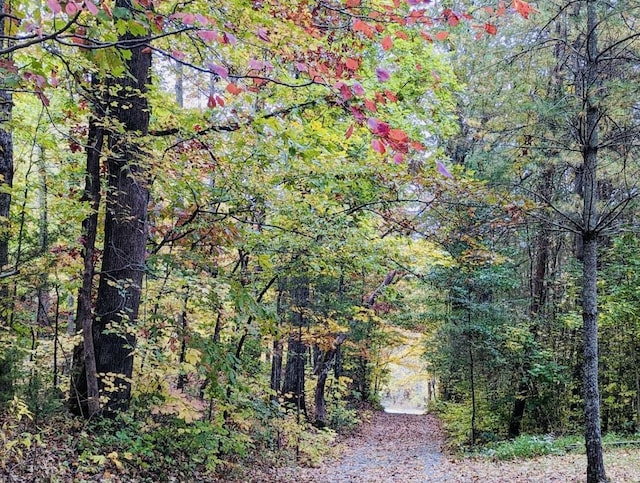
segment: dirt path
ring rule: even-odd
[[[373,414],[370,421],[362,425],[359,432],[343,441],[340,446],[337,457],[328,456],[319,468],[283,468],[260,483],[396,483],[441,483],[515,483],[564,483],[585,481],[586,459],[585,454],[569,454],[516,461],[502,462],[485,459],[457,459],[442,453],[444,438],[437,419],[431,415],[387,414],[382,412]],[[605,454],[605,465],[611,481],[618,483],[640,483],[640,449],[609,450]]]
[[[371,483],[428,482],[451,481],[446,471],[448,465],[442,453],[443,436],[436,417],[429,415],[390,414],[379,412],[373,414],[371,420],[363,425],[358,433],[344,442],[341,455],[336,461],[326,461],[320,468],[300,468],[283,477],[282,482],[322,482],[331,483],[364,482]]]

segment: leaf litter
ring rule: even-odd
[[[551,483],[582,482],[586,480],[586,455],[574,453],[511,461],[495,461],[485,458],[456,457],[446,452],[445,435],[437,418],[433,415],[390,414],[376,411],[358,431],[341,442],[337,448],[327,449],[327,456],[320,466],[314,468],[302,467],[279,468],[269,481],[284,483],[383,483],[438,482],[466,483],[470,482],[503,483],[522,482]],[[640,482],[640,449],[612,449],[605,452],[605,463],[610,480],[617,483]]]

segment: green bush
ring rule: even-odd
[[[482,455],[491,457],[500,460],[509,460],[523,458],[530,458],[550,454],[563,454],[566,450],[566,443],[561,443],[551,435],[522,435],[512,440],[495,443],[490,445],[481,452]]]
[[[232,433],[221,425],[204,421],[186,422],[178,418],[166,417],[159,419],[136,420],[125,414],[121,414],[115,421],[105,420],[98,421],[85,431],[79,449],[81,454],[80,461],[89,466],[99,464],[114,464],[138,481],[167,481],[172,478],[189,479],[195,471],[212,472],[222,463],[224,455],[242,456],[246,454],[251,444],[247,436],[236,432]],[[96,453],[98,447],[100,452]]]
[[[471,406],[465,403],[447,402],[439,401],[432,406],[433,410],[438,413],[447,434],[448,445],[455,450],[463,450],[471,445]],[[479,404],[477,409],[476,420],[476,444],[485,444],[500,438],[500,431],[503,427],[500,417],[487,406]]]
[[[3,408],[7,403],[13,399],[15,392],[14,383],[19,376],[17,368],[21,361],[21,352],[3,343],[0,347],[0,408]]]

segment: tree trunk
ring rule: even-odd
[[[189,327],[187,315],[189,295],[189,291],[188,288],[184,298],[183,308],[179,317],[180,343],[181,344],[179,357],[180,371],[176,387],[183,392],[187,379],[187,375],[182,370],[182,366],[186,361],[187,344],[189,337]]]
[[[597,292],[596,288],[597,276],[597,240],[596,235],[584,237],[583,252],[583,287],[582,291],[584,346],[583,378],[585,411],[585,440],[588,466],[587,471],[587,483],[598,483],[607,481],[603,459],[600,420],[600,401],[598,381],[598,331],[597,308]]]
[[[545,222],[535,240],[535,251],[533,255],[533,261],[530,271],[530,286],[531,294],[530,315],[533,322],[530,329],[534,344],[537,342],[539,329],[538,322],[547,299],[547,286],[546,281],[550,252],[550,235]],[[520,435],[527,401],[530,396],[531,389],[528,380],[528,373],[530,369],[530,359],[534,347],[527,347],[522,372],[509,423],[508,436],[514,438]],[[550,199],[553,189],[553,165],[545,169],[538,189],[544,199]]]
[[[314,392],[314,401],[315,405],[314,416],[314,425],[319,428],[324,428],[327,424],[327,414],[325,394],[326,381],[335,355],[335,350],[331,350],[326,353],[319,371],[316,386]]]
[[[327,351],[322,353],[322,357],[318,370],[318,378],[315,389],[314,394],[315,411],[314,412],[314,423],[317,428],[324,428],[327,424],[327,414],[325,394],[325,388],[329,373],[334,363],[336,356],[341,345],[346,339],[346,334],[340,334],[337,338],[333,347]]]
[[[279,339],[274,339],[273,343],[272,352],[271,368],[270,387],[273,392],[274,390],[274,396],[280,392],[280,388],[282,381],[282,372],[283,350],[283,342]]]
[[[305,374],[307,346],[301,339],[302,329],[299,327],[297,333],[292,334],[289,338],[287,346],[287,357],[282,392],[285,401],[291,404],[299,411],[306,412],[305,391]]]
[[[287,357],[282,392],[285,401],[292,404],[297,410],[306,413],[305,390],[305,372],[307,351],[307,347],[302,338],[302,329],[306,321],[304,311],[309,302],[309,291],[308,282],[303,279],[295,279],[287,282],[289,285],[289,291],[291,295],[291,321],[296,330],[291,333],[288,340],[287,353]]]
[[[598,483],[607,481],[603,460],[600,421],[600,400],[598,382],[598,322],[597,307],[598,217],[597,206],[598,192],[597,177],[600,109],[596,97],[600,83],[598,77],[597,0],[587,0],[587,47],[584,59],[584,97],[586,110],[584,122],[580,122],[583,163],[583,205],[582,214],[583,230],[582,234],[583,276],[582,294],[584,353],[583,377],[585,414],[585,439],[587,458],[587,483]]]
[[[147,233],[147,211],[149,198],[148,175],[144,167],[144,157],[143,138],[148,134],[149,120],[149,108],[146,95],[151,63],[151,53],[145,45],[147,37],[136,37],[126,34],[119,39],[122,46],[130,46],[131,58],[126,62],[128,75],[114,81],[109,98],[113,116],[121,128],[110,131],[108,144],[106,209],[104,229],[104,249],[93,330],[97,372],[101,376],[99,381],[101,396],[109,397],[104,409],[108,416],[128,408],[131,394],[131,380],[133,369],[133,351],[135,347],[135,326],[138,316],[143,276],[145,268]],[[136,8],[127,0],[117,0],[116,7],[125,8],[133,12]]]
[[[99,393],[93,335],[92,293],[95,263],[94,257],[98,223],[98,214],[101,196],[100,175],[100,160],[104,142],[104,132],[102,126],[102,105],[94,106],[94,111],[89,122],[85,185],[82,201],[88,201],[92,212],[83,221],[82,226],[83,248],[83,267],[82,284],[79,290],[77,306],[75,331],[82,334],[82,343],[77,345],[74,350],[69,403],[71,412],[91,418],[100,410]],[[95,78],[91,81],[97,91],[98,87]]]
[[[5,270],[9,261],[9,246],[10,226],[9,221],[11,198],[11,190],[13,183],[13,142],[12,133],[8,124],[12,117],[13,102],[12,92],[0,83],[0,272]],[[3,283],[0,287],[0,322],[9,320],[8,314],[12,305],[9,299],[9,290]],[[4,38],[9,18],[5,17],[0,20],[0,32]],[[0,12],[8,13],[5,9],[5,0],[0,0]]]
[[[278,284],[276,303],[276,328],[272,348],[270,383],[270,388],[273,392],[271,397],[272,401],[276,401],[280,392],[282,381],[283,346],[283,342],[281,338],[280,321],[283,314],[282,302],[284,293],[284,285],[281,279]]]

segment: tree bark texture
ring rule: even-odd
[[[14,169],[13,156],[13,140],[12,133],[7,124],[12,118],[13,101],[12,92],[0,83],[0,272],[4,271],[9,262],[9,242],[10,230],[9,219],[11,199],[11,190],[13,183],[13,173]],[[11,307],[9,299],[9,291],[6,285],[1,285],[0,290],[0,321],[6,321]],[[9,18],[2,18],[0,22],[0,33],[4,36]],[[0,12],[6,12],[5,0],[0,0]]]
[[[586,50],[584,57],[583,96],[586,112],[583,120],[579,120],[583,159],[582,258],[583,267],[582,296],[584,350],[583,376],[585,415],[585,441],[587,457],[587,483],[607,482],[603,459],[600,420],[600,399],[598,381],[598,325],[597,292],[598,238],[598,213],[597,209],[598,191],[597,169],[598,165],[599,125],[601,114],[596,97],[600,86],[598,67],[598,49],[596,0],[587,0],[587,27]]]
[[[70,392],[70,408],[74,414],[91,417],[99,411],[100,407],[94,344],[92,333],[93,322],[92,303],[92,296],[95,262],[95,248],[98,225],[98,213],[101,199],[100,162],[104,141],[104,132],[102,128],[102,106],[98,105],[89,121],[89,126],[84,194],[82,200],[89,203],[91,211],[82,224],[83,250],[83,268],[82,283],[79,290],[76,315],[76,332],[82,333],[82,343],[74,348],[73,367]]]
[[[607,481],[603,460],[600,419],[600,398],[598,380],[598,327],[596,282],[597,278],[597,240],[595,236],[584,238],[583,263],[583,288],[582,292],[584,345],[583,379],[585,412],[585,440],[588,466],[587,473],[587,483],[598,483]]]
[[[104,247],[93,329],[96,363],[101,396],[108,399],[103,409],[107,416],[128,408],[131,395],[131,380],[133,369],[133,352],[136,342],[134,329],[138,316],[143,276],[145,268],[147,233],[147,211],[149,198],[148,175],[145,169],[145,155],[142,138],[148,134],[149,120],[149,108],[146,95],[151,63],[151,53],[146,47],[146,37],[136,37],[126,34],[119,39],[122,47],[130,47],[131,57],[126,63],[129,75],[114,80],[108,99],[116,126],[110,129],[108,145],[106,208],[104,230]],[[117,0],[116,6],[134,11],[134,7],[128,0]]]

